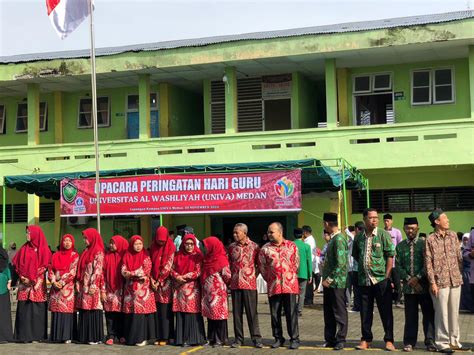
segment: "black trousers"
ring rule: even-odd
[[[391,278],[392,282],[394,285],[392,300],[397,304],[400,303],[401,298],[402,294],[401,287],[401,282],[399,273],[398,269],[394,267],[393,269],[392,267]]]
[[[121,337],[124,337],[123,327],[124,325],[124,313],[120,312],[105,312],[106,327],[107,331],[107,335],[106,339],[112,339],[117,342]]]
[[[208,319],[208,340],[211,345],[218,344],[225,344],[228,339],[228,334],[227,319],[221,320],[216,320]]]
[[[360,314],[361,318],[361,329],[362,335],[361,339],[371,343],[373,339],[372,329],[373,319],[374,299],[376,301],[380,317],[381,318],[384,330],[384,341],[394,341],[393,328],[392,292],[389,278],[378,283],[370,286],[360,286],[362,298],[362,306]]]
[[[348,330],[348,315],[345,303],[345,296],[346,288],[328,288],[324,287],[323,292],[323,300],[324,320],[325,324],[324,329],[324,335],[326,343],[337,344],[335,343],[345,342]]]
[[[231,290],[232,301],[233,321],[235,340],[237,342],[244,343],[243,318],[244,309],[245,311],[251,338],[255,342],[260,341],[261,335],[259,325],[257,306],[257,296],[258,298],[257,290]]]
[[[314,300],[314,296],[315,288],[316,290],[319,285],[320,281],[320,273],[313,273],[312,276],[312,282],[307,284],[304,302],[304,305],[309,305],[313,304]]]
[[[299,330],[298,325],[297,304],[296,300],[297,298],[297,294],[280,294],[269,297],[269,301],[271,317],[272,334],[275,339],[284,342],[281,318],[282,307],[286,316],[287,329],[290,340],[299,342]]]
[[[405,315],[404,338],[404,345],[410,345],[415,346],[417,342],[418,326],[419,313],[418,311],[420,305],[422,314],[423,319],[422,320],[424,336],[425,336],[424,342],[425,346],[434,344],[434,309],[431,297],[429,293],[425,294],[405,294]]]
[[[362,307],[361,302],[362,304],[361,297],[361,292],[360,287],[358,281],[358,273],[357,271],[353,271],[349,273],[350,281],[352,285],[353,295],[353,306],[354,310],[360,311]]]

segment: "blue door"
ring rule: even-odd
[[[159,111],[157,110],[150,112],[150,126],[151,136],[152,138],[157,137],[159,137]]]
[[[127,112],[127,139],[139,139],[139,112]],[[150,129],[152,138],[159,137],[159,112],[156,110],[150,112]]]

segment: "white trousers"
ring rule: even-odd
[[[435,312],[434,326],[435,328],[435,343],[438,349],[439,350],[449,348],[450,346],[461,347],[461,343],[459,341],[459,309],[461,290],[461,286],[453,287],[440,288],[437,298],[431,294],[432,299]]]

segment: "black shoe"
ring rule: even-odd
[[[217,342],[213,344],[213,348],[218,348],[223,347],[223,343],[219,342]]]
[[[298,316],[301,317],[303,316],[303,313],[302,312],[298,312]]]
[[[454,353],[454,350],[449,347],[448,348],[444,348],[437,351],[441,353],[445,353],[449,354]]]
[[[243,345],[239,342],[237,341],[231,344],[231,348],[240,348],[241,345]]]
[[[184,343],[180,346],[185,347],[189,347],[191,346],[187,343]]]
[[[330,342],[326,342],[322,344],[318,347],[327,348],[333,348],[337,345],[334,343]]]
[[[278,348],[284,345],[285,341],[284,339],[282,340],[276,340],[271,346],[271,348]]]
[[[263,343],[259,341],[255,341],[254,343],[254,347],[256,348],[260,348],[259,349],[263,348]]]
[[[344,348],[344,344],[345,346],[344,342],[339,342],[338,344],[337,342],[333,349],[337,351],[345,349]]]
[[[297,341],[291,341],[290,344],[289,349],[293,350],[297,350],[299,347],[299,342]]]

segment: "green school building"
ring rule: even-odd
[[[370,205],[383,213],[390,212],[394,217],[394,226],[401,228],[404,216],[417,216],[423,233],[432,231],[427,217],[432,208],[440,207],[447,211],[453,230],[467,232],[474,224],[474,10],[459,12],[265,32],[98,49],[96,58],[100,163],[100,171],[154,169],[166,167],[223,166],[315,160],[337,167],[342,158],[368,178],[370,185]],[[41,225],[51,245],[56,247],[63,233],[72,233],[78,241],[85,226],[96,226],[95,218],[61,218],[59,201],[31,194],[25,184],[8,185],[8,178],[93,172],[95,168],[93,140],[89,50],[0,57],[0,186],[4,201],[1,212],[6,224],[4,239],[23,244],[26,224],[36,223]],[[193,226],[199,238],[218,233],[228,237],[234,223],[246,221],[253,239],[259,240],[268,223],[277,220],[285,224],[288,233],[296,225],[310,224],[321,244],[322,216],[324,211],[342,212],[338,191],[303,190],[302,211],[298,213],[273,213],[174,215],[163,215],[163,223],[170,228],[183,223]],[[138,233],[149,241],[159,216],[116,216],[102,219],[102,234],[105,240],[118,233],[128,236]],[[348,225],[362,219],[361,212],[367,205],[366,191],[352,190],[347,195]]]

